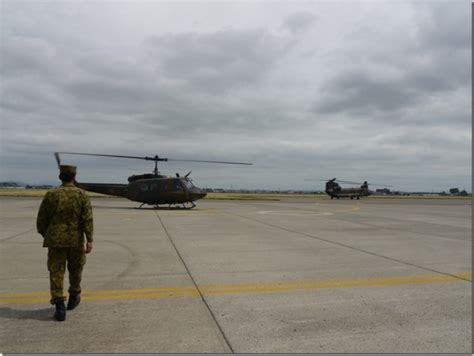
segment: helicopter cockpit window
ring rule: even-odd
[[[186,185],[186,186],[189,190],[190,189],[194,187],[193,183],[189,180],[186,180],[182,182]]]
[[[174,183],[173,186],[173,190],[176,191],[183,191],[183,186],[182,186],[180,181],[177,179],[176,179],[172,182]]]
[[[141,191],[148,191],[149,189],[148,184],[142,184],[140,187]]]

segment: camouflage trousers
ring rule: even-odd
[[[70,295],[81,294],[81,289],[80,285],[82,276],[82,272],[86,259],[83,244],[79,247],[74,247],[48,248],[48,261],[47,263],[50,276],[50,285],[51,299],[50,301],[53,305],[59,301],[67,299],[63,294],[63,287],[66,264],[69,274],[69,282],[70,286],[68,291]]]

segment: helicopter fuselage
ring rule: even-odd
[[[354,199],[354,198],[358,199],[361,197],[365,196],[369,196],[371,193],[368,189],[364,188],[343,188],[339,189],[326,189],[326,193],[331,197],[331,199],[335,198],[339,199],[340,198],[347,198]]]
[[[326,187],[325,191],[332,199],[347,198],[354,199],[354,198],[358,199],[363,196],[368,196],[372,193],[368,188],[368,184],[367,186],[365,182],[361,187],[347,188],[343,188],[337,183],[332,180],[330,180],[326,183]]]
[[[88,191],[127,198],[127,199],[145,204],[153,205],[170,204],[178,204],[191,203],[206,196],[206,192],[192,183],[191,180],[185,177],[174,177],[158,176],[154,178],[132,179],[129,184],[88,183],[75,183],[78,187]]]

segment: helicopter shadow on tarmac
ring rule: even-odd
[[[27,319],[43,321],[51,321],[53,318],[52,312],[53,308],[48,308],[32,310],[28,310],[16,309],[8,307],[0,307],[0,319],[14,319],[25,320]]]
[[[148,211],[181,211],[200,210],[198,209],[192,209],[180,207],[170,207],[166,206],[158,207],[140,207],[142,208],[129,206],[130,207],[118,206],[109,206],[97,205],[93,204],[93,208],[96,209],[103,209],[124,210],[134,210],[141,211],[139,210]]]

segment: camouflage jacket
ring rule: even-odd
[[[83,190],[76,187],[71,183],[64,183],[59,187],[47,192],[41,204],[37,218],[37,231],[43,236],[44,240],[43,247],[70,247],[79,246],[84,243],[84,234],[88,242],[92,242],[93,238],[93,221],[92,210],[89,198]]]

